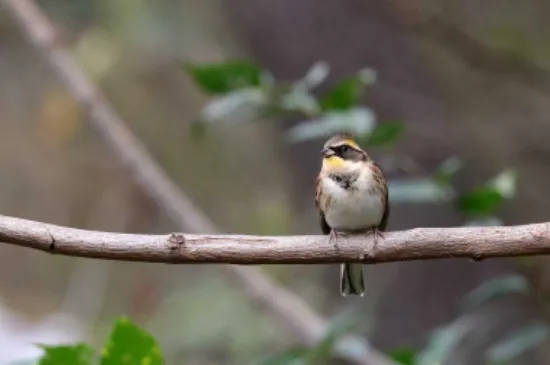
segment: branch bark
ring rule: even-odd
[[[373,237],[360,235],[340,236],[338,249],[324,235],[287,236],[213,235],[178,233],[159,235],[145,235],[116,233],[82,230],[4,216],[0,216],[0,242],[36,249],[54,254],[111,260],[152,262],[177,264],[204,263],[255,264],[311,264],[351,262],[378,263],[397,261],[465,257],[477,260],[496,257],[550,254],[550,222],[518,226],[434,228],[419,228],[403,231],[386,232],[385,237],[374,246]]]
[[[105,140],[109,146],[144,190],[153,197],[159,206],[164,209],[179,228],[189,232],[216,233],[219,229],[193,203],[169,178],[106,100],[101,93],[85,75],[57,37],[54,26],[32,0],[0,0],[0,2],[12,15],[33,45],[37,48],[84,110],[91,124]],[[302,342],[313,346],[321,340],[329,327],[327,321],[313,310],[300,298],[276,283],[256,268],[230,265],[225,266],[230,275],[240,286],[244,294],[283,325]],[[371,365],[396,365],[393,361],[369,346],[364,340],[350,336],[355,350],[363,344],[363,354],[359,354],[355,351],[340,350],[347,342],[341,341],[336,348],[339,356],[356,364]],[[48,249],[51,243],[56,247],[55,235],[54,240],[48,242]],[[34,233],[39,235],[45,233],[39,229]]]

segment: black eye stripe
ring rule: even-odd
[[[361,152],[359,151],[353,147],[349,145],[345,144],[341,145],[335,146],[331,149],[335,150],[335,152],[341,152],[352,151]]]
[[[362,150],[348,144],[341,144],[328,147],[335,153],[333,154],[345,160],[356,161],[365,160],[369,157]]]

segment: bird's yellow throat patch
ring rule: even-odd
[[[345,162],[341,157],[334,155],[326,157],[323,160],[323,169],[328,169],[328,170],[340,168],[344,166]]]

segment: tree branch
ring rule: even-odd
[[[311,264],[351,262],[378,263],[397,261],[465,257],[477,260],[496,257],[550,254],[550,223],[544,223],[516,226],[500,227],[419,228],[403,231],[386,232],[384,239],[379,241],[375,248],[372,236],[340,236],[338,249],[324,235],[295,236],[206,235],[179,233],[163,235],[145,235],[116,233],[82,230],[4,216],[0,216],[0,241],[11,244],[40,250],[54,254],[112,260],[153,262],[179,264],[192,263],[267,264]]]
[[[32,0],[0,0],[1,4],[11,13],[32,44],[37,48],[84,110],[90,123],[97,130],[134,178],[142,187],[172,219],[180,229],[191,232],[216,233],[218,229],[169,178],[106,100],[101,93],[85,75],[57,37],[54,27]],[[276,322],[285,326],[305,344],[314,345],[323,338],[329,326],[326,320],[314,311],[300,298],[276,283],[256,268],[231,265],[226,265],[227,272],[240,286],[244,294],[264,310],[276,318]],[[335,349],[339,356],[356,364],[371,365],[396,365],[393,361],[368,345],[365,340],[355,337],[348,337],[354,350],[348,352],[345,348],[350,342],[340,341]],[[50,231],[51,237],[47,247],[68,247],[61,245],[61,237],[55,237]],[[48,232],[39,229],[34,233],[43,239]],[[13,242],[23,244],[23,236]],[[357,353],[358,348],[364,349],[362,354]]]

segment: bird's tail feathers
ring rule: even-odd
[[[345,263],[341,265],[341,271],[340,280],[341,284],[340,291],[342,296],[355,295],[363,296],[365,291],[364,279],[363,274],[363,264],[357,263]]]

